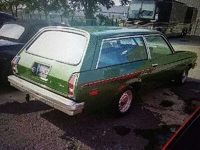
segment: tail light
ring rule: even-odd
[[[11,66],[14,74],[18,73],[17,65],[20,59],[20,56],[15,56],[13,60],[11,62]]]
[[[73,74],[70,78],[68,84],[68,92],[69,96],[74,96],[75,84],[76,84],[77,76]]]

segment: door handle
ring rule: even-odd
[[[152,64],[152,67],[154,67],[158,66],[157,62],[156,64]]]

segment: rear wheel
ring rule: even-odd
[[[135,94],[132,88],[128,88],[126,89],[122,92],[119,95],[115,100],[113,108],[114,108],[114,111],[115,115],[120,116],[122,116],[128,113],[130,110],[132,106],[133,100],[135,98]]]

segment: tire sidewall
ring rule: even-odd
[[[112,110],[115,116],[120,117],[124,116],[125,115],[131,111],[132,110],[134,98],[136,97],[135,94],[134,90],[132,89],[134,88],[129,87],[121,91],[115,99],[112,107],[113,109]],[[132,99],[130,105],[130,106],[127,111],[123,112],[122,113],[119,109],[119,103],[121,96],[122,98],[123,93],[127,92],[125,91],[130,91],[132,94]]]
[[[185,83],[188,77],[188,70],[184,70],[182,73],[181,82],[183,85]],[[183,82],[183,78],[185,78],[184,80]],[[185,74],[185,75],[184,76],[184,74]]]
[[[185,84],[188,77],[188,73],[189,71],[190,70],[186,69],[182,71],[180,75],[175,79],[177,80],[175,80],[177,85],[181,85],[180,86]],[[184,73],[186,76],[186,78],[183,82],[183,77]]]

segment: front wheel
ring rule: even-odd
[[[187,29],[183,29],[181,34],[181,38],[182,37],[186,36],[187,32]]]
[[[182,85],[186,82],[188,75],[188,70],[183,70],[181,74],[182,75],[179,75],[175,81],[177,84],[178,85]]]
[[[122,116],[126,114],[130,111],[135,95],[133,91],[133,89],[129,88],[120,93],[118,97],[115,100],[113,108],[114,108],[114,113],[118,116]]]

